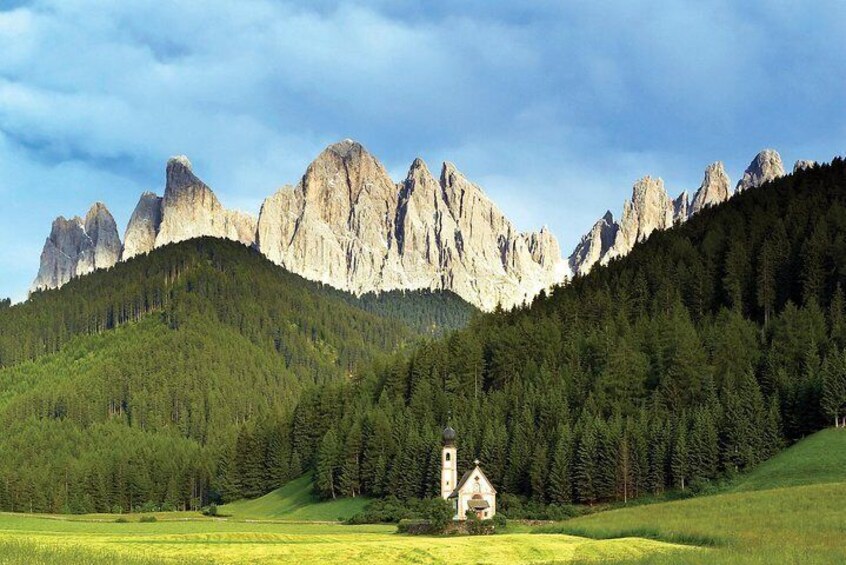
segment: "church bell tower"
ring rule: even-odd
[[[441,495],[443,499],[447,499],[456,487],[458,479],[457,466],[457,451],[455,445],[456,431],[449,426],[443,430],[443,437],[444,445],[442,449],[441,490]]]

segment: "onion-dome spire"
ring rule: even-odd
[[[444,444],[448,446],[454,445],[456,434],[455,430],[452,427],[448,426],[443,430],[443,436]]]

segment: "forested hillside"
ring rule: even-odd
[[[702,488],[708,481],[743,471],[770,457],[787,443],[832,423],[835,409],[846,402],[846,307],[842,285],[846,271],[846,163],[840,160],[809,169],[735,196],[727,203],[702,212],[683,225],[653,235],[629,255],[535,301],[531,307],[477,318],[468,328],[419,349],[408,359],[399,359],[367,381],[308,392],[295,411],[291,440],[299,453],[312,453],[317,486],[324,496],[364,494],[405,498],[434,495],[438,486],[440,430],[449,421],[458,431],[460,469],[478,457],[502,495],[506,514],[521,494],[536,504],[596,503],[677,489]]]
[[[37,293],[24,304],[0,308],[0,417],[4,431],[0,440],[0,509],[23,511],[86,511],[136,508],[145,504],[178,508],[195,507],[215,498],[262,494],[301,474],[307,455],[291,451],[290,426],[293,410],[302,391],[363,376],[391,353],[407,351],[422,339],[418,327],[428,335],[465,322],[474,310],[455,296],[410,292],[408,310],[394,296],[356,298],[287,273],[252,250],[233,242],[204,238],[169,246],[104,271],[76,279],[58,290]]]
[[[457,429],[461,469],[478,457],[499,491],[505,513],[518,514],[518,505],[591,504],[677,489],[701,489],[707,482],[751,468],[794,440],[829,424],[846,398],[846,305],[842,287],[846,270],[846,163],[839,159],[743,193],[673,229],[656,233],[628,255],[519,310],[472,317],[469,327],[425,343],[411,327],[446,326],[468,314],[448,296],[437,298],[456,308],[436,322],[425,314],[425,295],[416,296],[402,322],[365,312],[353,299],[287,274],[244,247],[210,239],[177,244],[35,297],[25,305],[0,308],[0,400],[0,508],[18,510],[83,511],[158,505],[182,507],[263,494],[303,472],[312,472],[321,496],[388,495],[411,498],[437,494],[441,429],[447,421]],[[360,301],[365,308],[386,314],[402,308],[402,297],[385,295]]]

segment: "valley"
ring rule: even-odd
[[[139,515],[106,515],[60,516],[0,514],[0,551],[6,563],[32,563],[48,565],[79,561],[96,565],[118,562],[139,565],[158,563],[270,563],[294,561],[302,563],[347,563],[384,561],[395,563],[610,563],[614,564],[725,563],[749,564],[778,562],[835,563],[846,559],[842,541],[846,526],[841,510],[846,500],[846,431],[828,430],[811,436],[715,494],[667,502],[636,504],[629,508],[608,509],[563,522],[538,526],[510,523],[505,532],[489,537],[425,537],[397,535],[395,525],[348,526],[337,523],[337,518],[348,518],[367,502],[320,503],[306,496],[308,481],[298,480],[260,499],[234,503],[220,508],[229,517],[211,518],[195,513],[152,513],[156,522],[139,523]]]

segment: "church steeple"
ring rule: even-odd
[[[443,432],[443,437],[444,445],[442,449],[441,490],[441,494],[442,498],[447,499],[456,487],[458,479],[457,466],[457,450],[455,446],[456,433],[453,428],[447,426]]]

